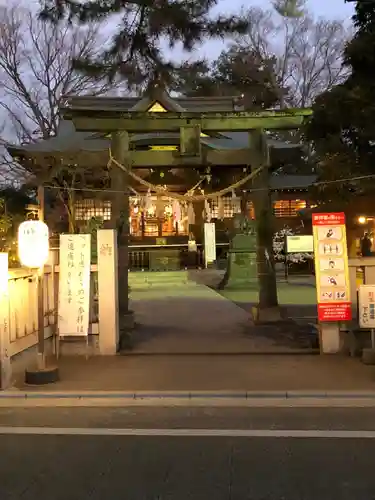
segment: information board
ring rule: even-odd
[[[90,287],[91,245],[91,235],[87,234],[68,234],[64,235],[60,235],[60,256],[59,275],[58,328],[60,336],[87,336],[89,325]]]
[[[318,214],[313,214],[313,226],[314,248],[316,282],[318,309],[318,319],[323,322],[334,321],[347,321],[351,320],[351,308],[348,263],[346,234],[345,217],[345,213],[322,213]]]
[[[375,329],[375,285],[359,285],[358,301],[359,319],[359,324],[360,328],[364,328]]]
[[[288,235],[286,243],[287,243],[287,253],[313,253],[314,249],[313,235],[291,235],[293,236]]]

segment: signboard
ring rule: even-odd
[[[216,234],[215,223],[204,223],[204,248],[205,268],[209,264],[214,262],[216,259]]]
[[[332,321],[347,321],[351,320],[351,308],[348,263],[345,218],[345,213],[321,213],[319,214],[313,214],[313,229],[317,296],[318,308],[318,319],[323,322]]]
[[[359,288],[358,303],[359,301],[359,324],[360,328],[364,328],[375,329],[375,285],[360,285]]]
[[[68,234],[64,235],[60,235],[60,258],[58,316],[58,328],[60,336],[87,336],[89,324],[90,286],[91,244],[91,235],[87,234]]]
[[[300,235],[296,236],[296,235],[291,236],[287,235],[287,253],[313,253],[314,249],[313,235]]]

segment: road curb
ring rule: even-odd
[[[105,406],[109,407],[146,405],[177,406],[248,406],[370,406],[375,406],[375,391],[134,391],[65,391],[53,392],[41,391],[35,392],[29,391],[11,390],[0,393],[0,407],[36,407],[83,406],[88,407]]]
[[[158,357],[189,356],[221,357],[230,356],[246,356],[250,357],[257,356],[292,356],[296,355],[301,356],[315,356],[320,354],[320,350],[315,348],[287,349],[282,349],[278,350],[275,348],[274,350],[270,349],[262,350],[240,351],[236,350],[232,351],[214,352],[212,350],[207,352],[203,351],[196,352],[192,351],[156,351],[152,352],[140,350],[124,350],[120,351],[119,355],[122,356],[134,357],[138,356],[151,357]]]

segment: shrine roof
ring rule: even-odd
[[[17,145],[9,144],[6,146],[9,152],[13,156],[37,153],[44,153],[52,155],[60,152],[91,151],[104,151],[109,149],[110,145],[110,139],[99,133],[95,132],[86,132],[76,131],[72,121],[66,120],[61,120],[56,136],[33,143],[22,145]],[[248,147],[248,136],[246,132],[225,132],[213,137],[201,137],[201,143],[214,149],[239,149]],[[156,133],[135,134],[130,137],[131,142],[138,142],[140,141],[152,144],[152,140],[169,139],[174,143],[179,141],[179,133]],[[299,149],[301,146],[270,138],[268,140],[271,148],[280,150]]]
[[[172,97],[163,90],[156,88],[147,93],[142,97],[106,97],[84,96],[67,96],[62,99],[62,108],[68,105],[83,112],[96,109],[105,110],[141,111],[148,112],[154,105],[159,106],[158,111],[166,111],[181,112],[185,111],[200,112],[222,112],[241,111],[241,98],[237,96],[221,97]],[[92,152],[107,151],[110,146],[110,139],[103,134],[96,132],[84,132],[76,130],[72,121],[61,119],[56,136],[33,143],[22,145],[7,145],[7,149],[13,157],[37,154],[55,155],[59,153],[73,153],[81,151]],[[201,141],[205,146],[214,149],[239,149],[248,147],[248,136],[246,132],[224,132],[213,136],[202,136]],[[161,140],[172,139],[171,144],[179,144],[179,133],[154,133],[130,135],[131,142],[141,142],[152,145],[153,140]],[[269,143],[272,149],[285,150],[292,148],[299,148],[300,146],[270,138]]]

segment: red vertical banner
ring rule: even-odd
[[[313,214],[312,224],[313,222],[314,252],[317,296],[318,310],[318,318],[320,322],[339,321],[350,321],[352,316],[351,312],[350,289],[346,234],[345,213],[318,213],[320,214]]]

